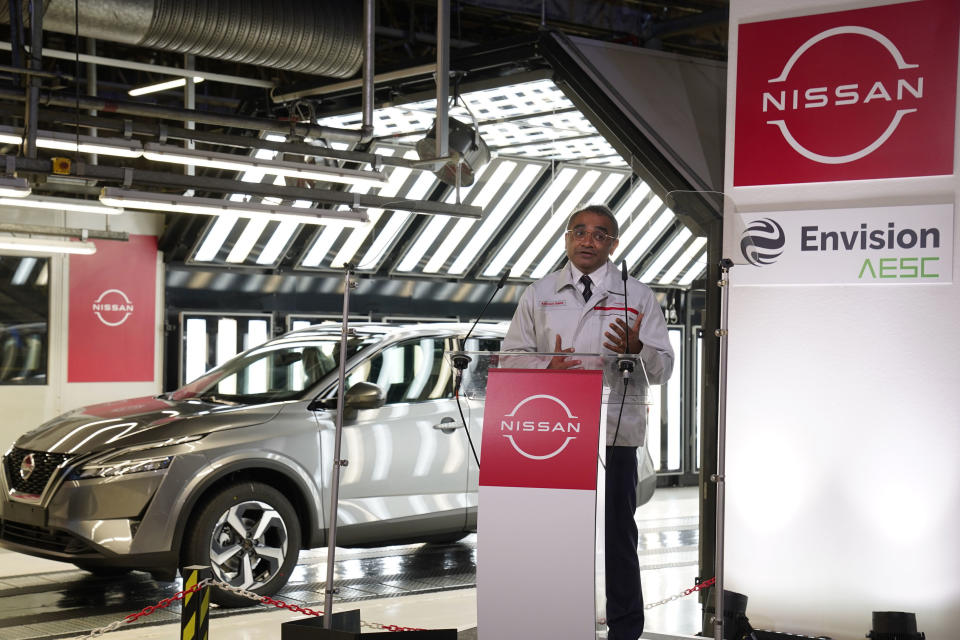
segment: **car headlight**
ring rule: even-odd
[[[168,468],[174,456],[165,456],[138,460],[125,460],[93,463],[84,465],[74,470],[67,479],[76,480],[94,478],[104,478],[115,477],[137,473],[162,470]]]

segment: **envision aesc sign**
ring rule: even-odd
[[[953,205],[942,204],[810,211],[783,211],[740,215],[745,224],[739,239],[739,253],[747,264],[737,269],[736,284],[927,284],[952,282],[953,232]]]
[[[923,0],[879,7],[739,25],[733,186],[740,186],[953,174],[953,161],[959,3],[955,0]]]

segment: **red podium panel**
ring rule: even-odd
[[[479,484],[478,539],[480,559],[477,568],[478,598],[478,629],[480,640],[501,640],[505,638],[591,638],[597,627],[597,540],[603,537],[597,533],[598,477],[603,373],[599,370],[490,369],[487,377]]]

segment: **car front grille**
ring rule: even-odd
[[[48,551],[60,553],[75,554],[89,553],[91,549],[87,544],[69,533],[57,531],[35,526],[0,519],[0,539],[8,542]]]
[[[32,451],[14,447],[5,458],[5,464],[8,486],[14,491],[25,494],[40,495],[43,491],[52,475],[60,465],[64,463],[70,456],[66,454]],[[32,453],[34,468],[25,480],[22,476],[21,470],[24,460]]]

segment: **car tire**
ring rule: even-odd
[[[207,504],[197,512],[185,531],[184,544],[184,565],[210,566],[214,580],[261,595],[272,595],[286,584],[297,561],[300,549],[300,525],[293,506],[279,491],[268,485],[255,482],[243,482],[228,486],[212,495]],[[226,607],[251,606],[256,601],[231,591],[215,588],[211,592],[211,601]]]

